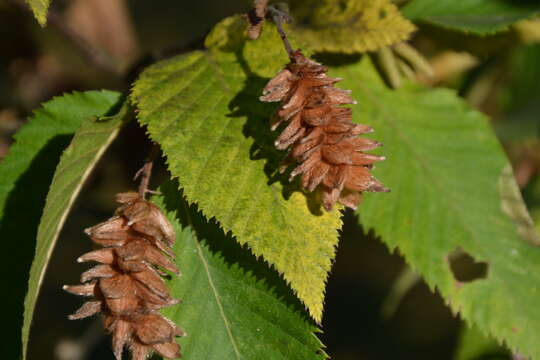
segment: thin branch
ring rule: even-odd
[[[140,196],[144,199],[146,194],[154,191],[149,190],[148,188],[152,172],[154,159],[156,158],[159,153],[159,146],[153,144],[152,148],[146,160],[144,165],[137,171],[134,177],[134,181],[135,180],[140,177],[140,183],[138,188],[138,192]]]
[[[292,22],[292,19],[288,13],[274,6],[269,6],[267,9],[268,15],[276,25],[279,34],[283,42],[290,59],[293,60],[294,51],[288,39],[286,34],[283,29],[283,23],[288,23]]]

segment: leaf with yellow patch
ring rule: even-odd
[[[206,40],[209,51],[197,51],[160,62],[146,69],[134,86],[132,98],[139,110],[138,119],[147,128],[152,140],[159,143],[166,157],[169,170],[179,181],[185,195],[191,203],[196,203],[206,217],[217,219],[226,232],[231,231],[240,244],[247,244],[256,256],[261,256],[282,275],[306,306],[314,319],[320,323],[322,315],[325,284],[335,253],[341,221],[339,211],[328,213],[314,208],[309,198],[276,171],[280,161],[285,154],[274,149],[273,142],[277,134],[270,132],[270,117],[275,109],[275,104],[261,103],[258,99],[266,82],[289,61],[275,30],[269,23],[259,41],[245,43],[245,22],[240,16],[223,20]]]
[[[41,26],[45,26],[47,22],[47,14],[50,3],[50,0],[26,0],[27,3],[30,7],[35,17]]]
[[[415,27],[410,21],[403,17],[398,8],[390,0],[320,0],[302,1],[291,2],[291,11],[295,19],[295,25],[294,30],[299,38],[306,43],[311,50],[319,52],[358,53],[377,50],[408,39]]]

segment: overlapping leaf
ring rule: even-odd
[[[518,0],[464,0],[460,1],[448,0],[412,0],[406,5],[402,9],[404,15],[410,19],[426,21],[432,23],[442,26],[462,31],[480,34],[487,34],[505,30],[510,25],[522,19],[528,18],[540,14],[540,4],[538,1]]]
[[[169,284],[173,297],[181,299],[181,304],[164,310],[164,314],[184,329],[188,335],[179,339],[184,359],[228,360],[233,359],[256,360],[262,359],[275,360],[304,360],[325,358],[321,343],[313,334],[318,330],[306,315],[301,304],[276,272],[268,268],[262,260],[258,260],[247,250],[227,237],[215,222],[208,223],[195,207],[187,208],[187,203],[178,192],[178,184],[169,183],[160,189],[166,199],[157,199],[166,210],[177,232],[177,242],[174,248],[182,276],[172,278]]]
[[[294,31],[299,38],[307,44],[310,50],[324,52],[353,53],[372,51],[406,40],[415,29],[414,25],[402,15],[396,6],[389,0],[299,0],[291,2],[291,10],[295,19]]]
[[[22,333],[23,347],[23,359],[26,358],[26,351],[31,323],[41,283],[47,267],[49,259],[61,229],[74,202],[82,186],[97,162],[112,141],[117,135],[124,120],[127,116],[127,106],[116,116],[99,120],[94,117],[88,118],[76,132],[70,144],[64,152],[56,169],[43,211],[37,234],[35,254],[30,273],[28,284],[28,290],[24,304],[24,321]],[[117,93],[110,96],[118,99]]]
[[[9,255],[1,263],[2,273],[11,275],[4,277],[3,283],[11,294],[4,299],[4,306],[9,309],[4,318],[7,327],[13,330],[6,333],[1,347],[4,358],[16,359],[20,357],[21,347],[13,344],[20,344],[20,333],[12,329],[21,329],[23,313],[23,298],[26,291],[29,270],[34,248],[36,233],[48,189],[59,158],[64,148],[68,146],[73,134],[83,121],[89,117],[107,113],[119,99],[120,95],[113,92],[93,92],[77,93],[56,98],[44,104],[42,108],[36,111],[30,122],[15,135],[15,143],[9,148],[9,153],[0,164],[0,239],[4,239],[4,252]]]
[[[540,357],[537,335],[540,330],[540,313],[537,309],[540,298],[540,248],[533,246],[538,238],[515,184],[509,164],[486,118],[469,107],[451,91],[442,89],[435,90],[410,85],[397,92],[386,89],[369,62],[341,68],[331,74],[343,77],[359,101],[361,111],[355,111],[355,121],[372,124],[375,128],[376,138],[384,143],[384,153],[388,158],[378,170],[378,176],[393,192],[387,196],[369,196],[359,210],[360,219],[366,230],[373,229],[391,249],[398,248],[412,267],[423,276],[431,287],[438,289],[452,308],[482,331],[506,342],[510,347],[536,359]],[[469,282],[458,281],[451,270],[451,256],[457,248],[468,254],[478,263],[484,262],[487,267],[486,277]]]
[[[41,26],[45,26],[47,22],[47,14],[48,10],[51,0],[25,0],[30,7],[35,17],[38,21]]]
[[[138,120],[147,127],[152,139],[160,144],[167,159],[168,166],[173,176],[178,178],[188,200],[197,204],[208,218],[215,217],[226,231],[231,231],[240,244],[247,244],[255,255],[262,256],[284,276],[317,321],[321,319],[326,278],[335,254],[338,235],[337,230],[341,225],[339,212],[326,213],[310,206],[310,200],[276,172],[282,154],[274,150],[272,142],[276,135],[269,131],[269,119],[276,107],[257,101],[262,89],[268,78],[279,71],[288,60],[273,29],[269,25],[260,40],[243,45],[243,39],[238,36],[246,27],[241,18],[231,18],[224,21],[206,41],[211,50],[194,52],[159,63],[147,69],[136,83],[131,97],[139,108]]]

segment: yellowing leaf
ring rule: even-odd
[[[531,44],[540,43],[540,19],[535,19],[533,20],[523,20],[518,22],[513,25],[513,28],[523,43],[527,44]]]
[[[34,15],[34,16],[38,21],[41,26],[45,26],[47,22],[47,16],[48,8],[50,4],[50,0],[26,0],[27,3],[30,7]]]
[[[173,177],[177,177],[189,202],[196,203],[207,218],[215,218],[226,232],[231,231],[240,244],[247,244],[256,256],[261,256],[283,276],[306,306],[315,320],[321,321],[325,284],[334,256],[341,224],[339,211],[328,213],[311,209],[310,200],[276,171],[283,154],[272,146],[277,134],[270,131],[270,118],[275,109],[275,104],[262,103],[258,99],[269,76],[278,72],[288,60],[280,40],[271,24],[267,24],[261,38],[244,46],[236,41],[229,43],[220,36],[235,38],[246,29],[235,25],[241,18],[237,17],[223,21],[209,37],[207,43],[211,48],[207,51],[197,51],[155,64],[143,72],[133,89],[132,100],[137,104],[139,121],[146,126],[152,139],[160,144]]]
[[[406,40],[415,29],[414,25],[408,20],[404,18],[396,6],[388,0],[312,0],[291,3],[291,10],[295,19],[294,31],[301,40],[305,41],[311,50],[323,52],[354,53],[372,51]]]

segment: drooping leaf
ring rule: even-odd
[[[232,241],[231,236],[226,236],[215,222],[207,222],[195,206],[188,208],[187,203],[178,192],[178,184],[171,182],[161,187],[164,198],[156,200],[168,213],[177,233],[177,242],[174,248],[182,275],[168,281],[172,296],[183,301],[179,305],[166,309],[162,312],[186,331],[188,335],[179,339],[184,359],[226,360],[231,359],[260,360],[292,360],[325,359],[320,341],[313,335],[318,329],[307,316],[301,304],[277,273],[261,260],[257,260],[247,249]]]
[[[311,205],[311,200],[276,172],[283,154],[275,150],[272,143],[276,135],[269,130],[269,120],[276,106],[259,102],[258,98],[268,78],[278,72],[288,61],[278,36],[271,26],[266,26],[261,39],[244,45],[245,38],[238,39],[238,31],[244,31],[245,23],[240,17],[224,20],[208,38],[209,50],[190,53],[153,65],[144,72],[134,86],[132,98],[139,108],[138,118],[147,128],[151,138],[160,144],[172,175],[178,178],[188,200],[196,204],[208,218],[215,217],[227,232],[231,231],[240,244],[247,244],[256,256],[262,256],[284,276],[317,321],[321,320],[326,277],[333,260],[341,223],[339,211],[327,213]]]
[[[36,18],[41,26],[45,26],[47,22],[47,14],[48,10],[51,0],[25,0],[30,7],[33,13],[35,18]]]
[[[299,38],[307,44],[310,50],[321,52],[358,53],[377,50],[390,45],[407,40],[411,34],[415,30],[415,26],[401,14],[398,8],[389,0],[299,0],[291,2],[291,10],[295,19],[294,31]]]
[[[56,98],[44,104],[42,108],[36,111],[28,124],[24,126],[15,136],[15,143],[10,147],[8,155],[0,162],[0,239],[4,239],[4,250],[7,255],[1,263],[1,274],[11,274],[3,278],[3,283],[11,294],[4,298],[4,305],[7,310],[4,318],[6,326],[12,330],[7,332],[1,346],[3,358],[18,359],[21,351],[19,331],[22,327],[23,313],[23,299],[26,292],[28,276],[35,244],[36,233],[48,189],[62,151],[68,146],[73,134],[83,121],[89,117],[107,113],[120,98],[120,93],[90,91],[92,92],[78,93]]]
[[[129,118],[128,106],[124,106],[116,116],[100,118],[92,117],[87,119],[76,132],[71,142],[62,155],[54,174],[38,229],[36,243],[36,249],[28,283],[28,290],[24,304],[24,321],[22,333],[23,345],[23,359],[26,358],[26,351],[31,323],[40,287],[51,255],[57,239],[69,212],[84,183],[96,164],[118,133],[125,120]]]
[[[522,19],[530,18],[540,13],[540,3],[536,1],[520,0],[463,0],[459,1],[449,0],[412,0],[402,8],[403,14],[410,19],[416,21],[424,21],[452,29],[480,34],[487,34],[505,30],[512,24]]]
[[[537,334],[540,329],[540,312],[536,311],[540,298],[540,248],[533,246],[537,242],[538,236],[519,195],[509,164],[486,118],[468,106],[451,91],[443,89],[429,89],[409,84],[398,92],[389,90],[380,80],[370,64],[366,60],[361,64],[337,69],[332,75],[345,78],[345,83],[359,101],[360,111],[354,111],[356,122],[373,124],[376,139],[384,143],[384,153],[388,158],[378,170],[378,177],[393,191],[387,196],[368,197],[358,211],[363,227],[373,229],[391,249],[398,248],[412,268],[423,276],[432,289],[438,289],[454,311],[485,333],[507,343],[511,348],[534,358],[540,357]],[[485,274],[480,271],[467,278],[461,276],[456,265],[459,258],[468,259],[473,268],[485,268]]]

